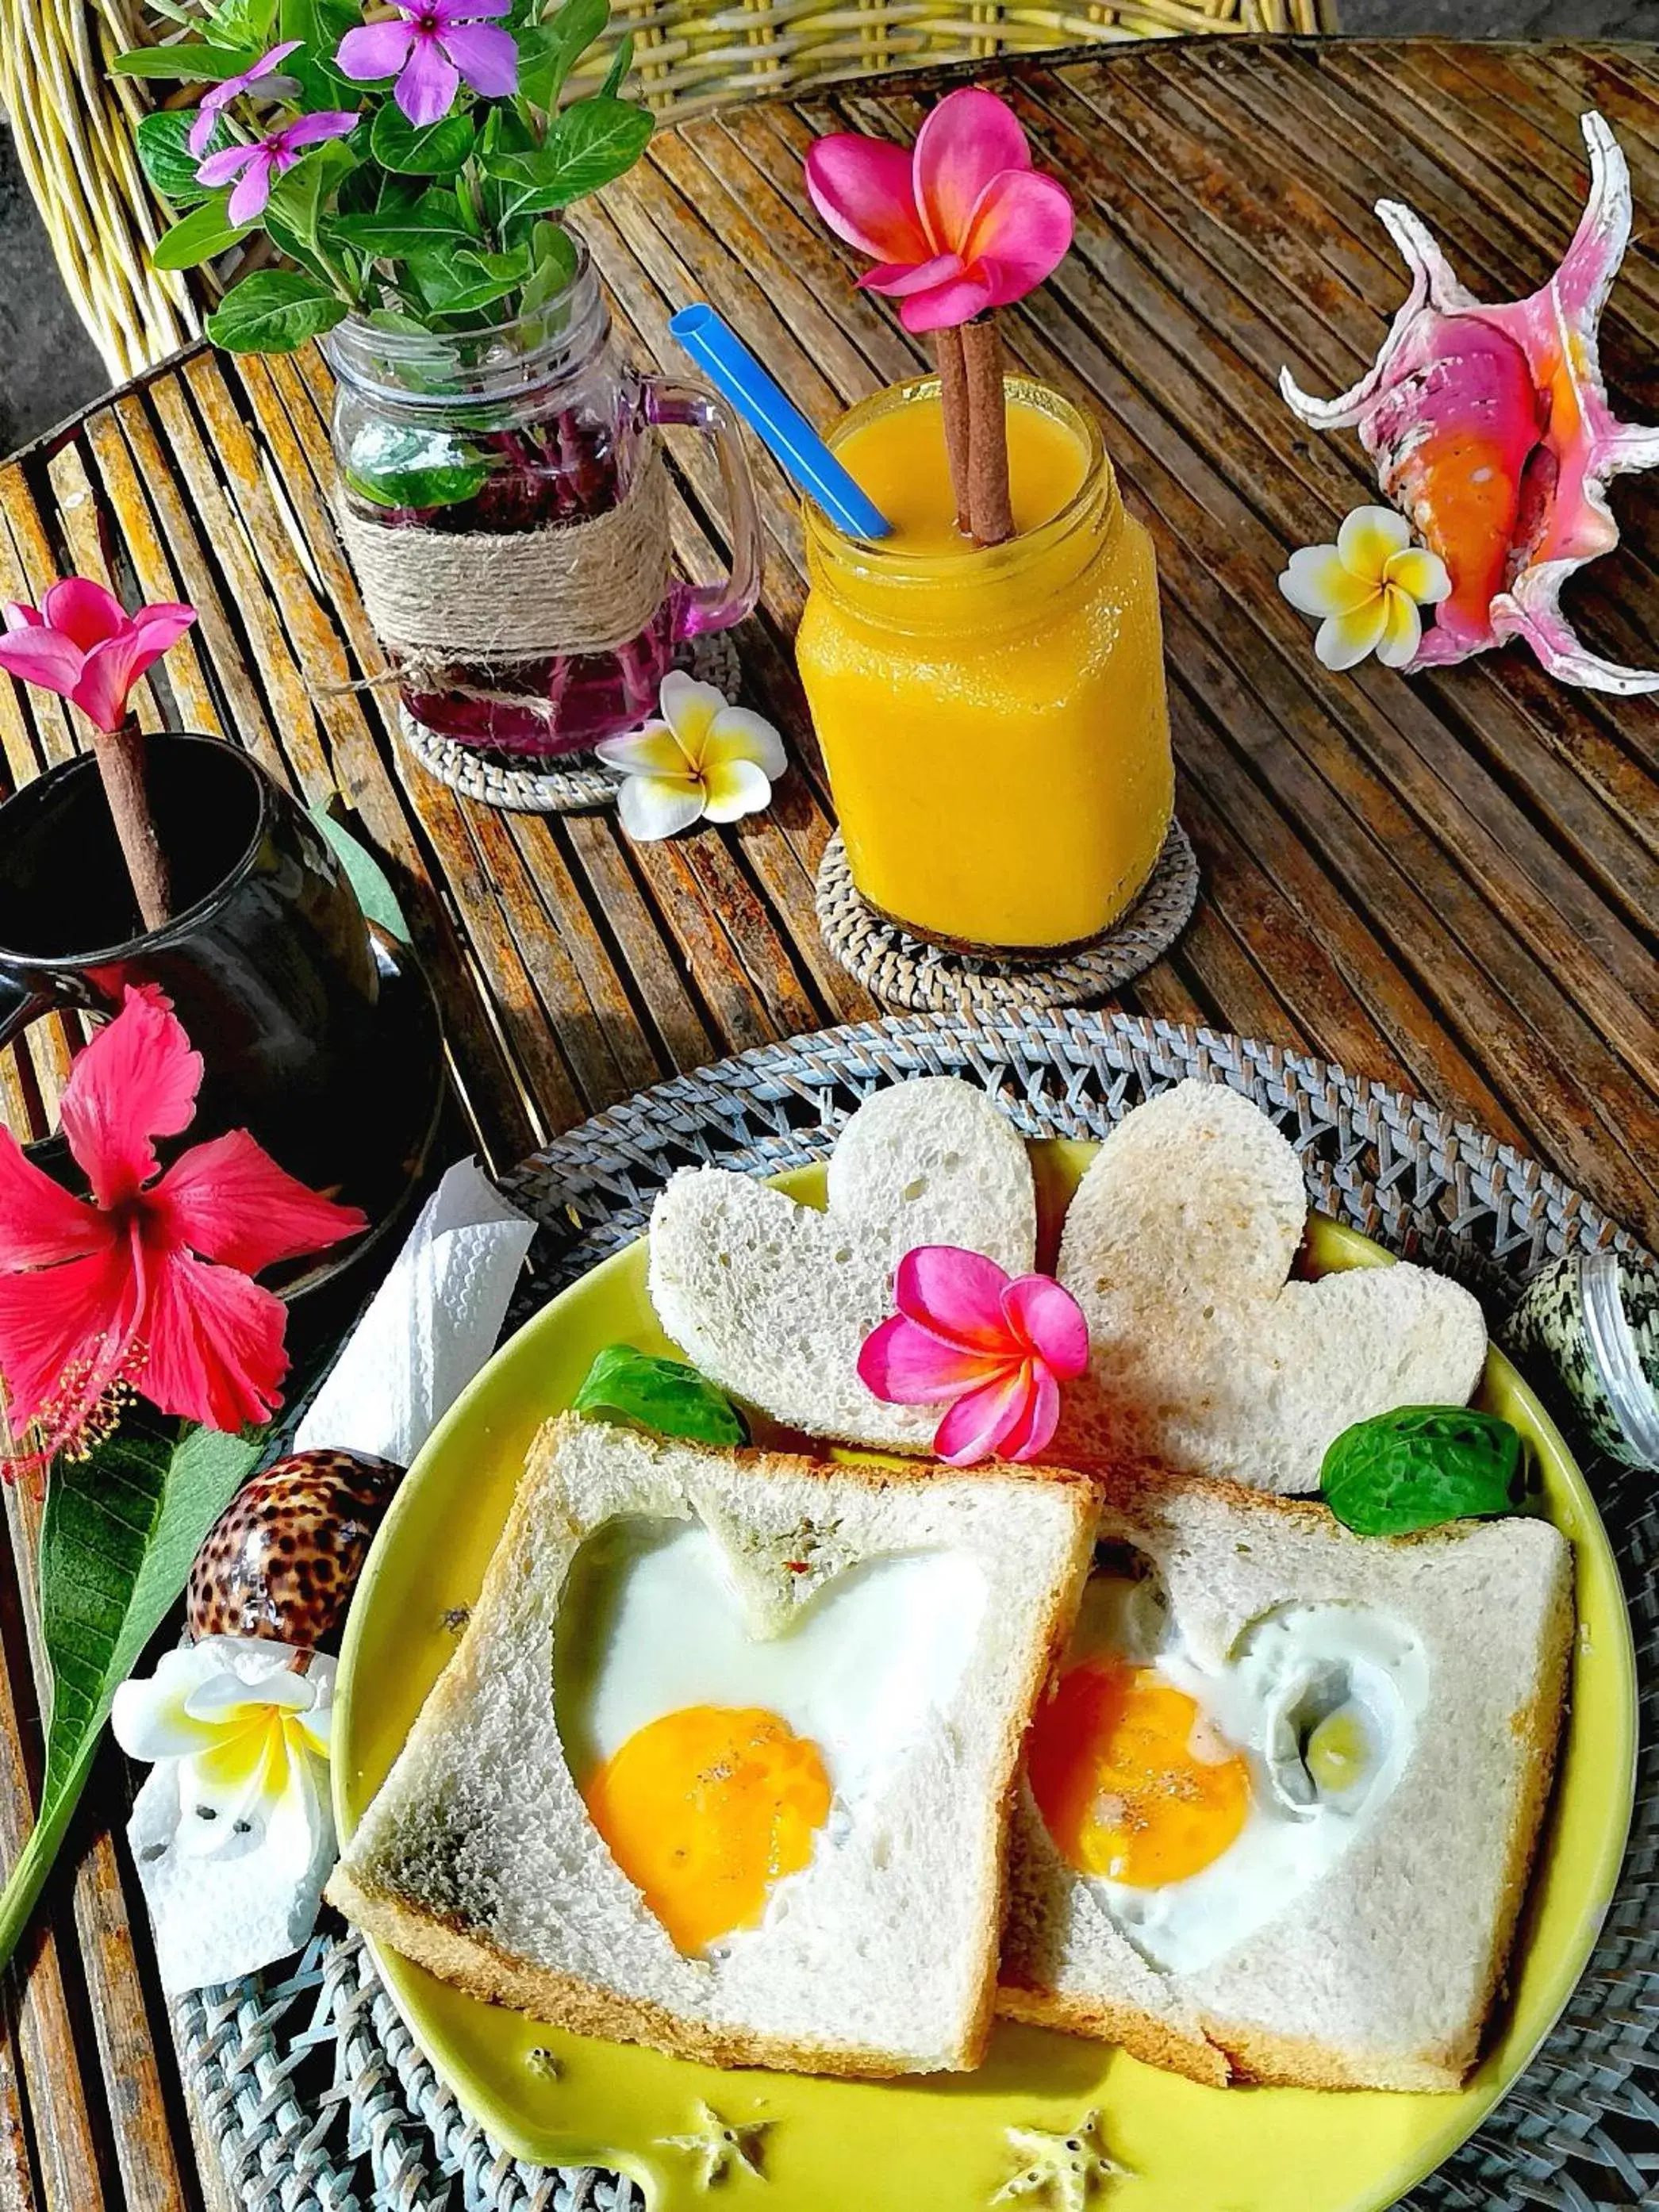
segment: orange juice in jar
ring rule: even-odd
[[[917,935],[957,946],[1030,952],[1086,944],[1125,913],[1153,870],[1171,819],[1173,781],[1154,556],[1146,531],[1125,511],[1096,423],[1057,392],[1014,376],[1005,381],[1014,538],[998,547],[977,548],[957,532],[937,379],[890,388],[854,409],[830,437],[837,457],[894,526],[891,536],[872,543],[846,538],[810,502],[805,509],[811,591],[798,640],[799,664],[857,889],[873,907]]]

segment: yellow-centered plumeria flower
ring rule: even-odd
[[[1299,611],[1323,618],[1315,641],[1316,658],[1331,671],[1348,670],[1375,651],[1380,661],[1391,667],[1406,667],[1416,655],[1422,635],[1419,605],[1438,605],[1453,588],[1446,567],[1437,555],[1413,544],[1410,525],[1393,508],[1370,505],[1355,510],[1342,522],[1335,544],[1304,548],[1294,553],[1278,582],[1284,597]]]
[[[302,1655],[283,1644],[222,1635],[164,1654],[151,1678],[131,1678],[117,1689],[112,1711],[113,1732],[125,1751],[138,1759],[176,1764],[179,1796],[179,1847],[198,1856],[242,1847],[284,1821],[313,1824],[320,1799],[325,1802],[335,1662],[325,1655],[311,1654],[305,1673],[295,1668]]]
[[[624,776],[618,793],[618,810],[623,827],[637,841],[666,838],[702,819],[726,823],[768,805],[773,783],[787,764],[779,732],[759,714],[731,706],[718,689],[677,670],[665,676],[659,691],[660,716],[636,732],[601,742],[594,750],[601,762]]]

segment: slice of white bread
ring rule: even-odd
[[[872,2075],[975,2066],[989,2031],[1003,1897],[1008,1810],[1022,1732],[1054,1654],[1065,1640],[1091,1553],[1095,1498],[1073,1477],[843,1467],[754,1452],[724,1453],[564,1416],[542,1430],[465,1633],[329,1884],[330,1899],[373,1937],[473,1994],[583,2033],[650,2044],[705,2061]],[[638,1522],[703,1526],[717,1543],[762,1667],[778,1629],[891,1565],[945,1560],[955,1580],[946,1634],[957,1657],[926,1694],[912,1679],[932,1648],[912,1637],[886,1668],[866,1634],[844,1662],[870,1674],[870,1725],[884,1746],[842,1818],[833,1810],[806,1867],[775,1885],[763,1920],[697,1956],[681,1955],[591,1822],[563,1747],[575,1715],[556,1715],[555,1679],[585,1618],[568,1595],[585,1539]],[[694,1703],[670,1681],[657,1711]],[[836,1746],[823,1753],[840,1799]]]
[[[1058,1274],[1081,1305],[1090,1327],[1091,1364],[1085,1382],[1066,1389],[1054,1455],[1063,1461],[1114,1462],[1127,1456],[1289,1494],[1317,1491],[1324,1450],[1352,1423],[1404,1405],[1467,1403],[1482,1375],[1487,1337],[1479,1303],[1457,1283],[1408,1263],[1351,1270],[1312,1281],[1287,1280],[1305,1227],[1308,1198],[1293,1146],[1249,1099],[1221,1084],[1182,1081],[1130,1113],[1104,1143],[1074,1195],[1065,1220]]]
[[[1105,1892],[1060,1856],[1024,1778],[1017,1810],[1000,2008],[1015,2017],[1117,2041],[1143,2059],[1218,2085],[1232,2079],[1310,2086],[1454,2090],[1468,2075],[1507,1957],[1549,1788],[1565,1692],[1573,1618],[1571,1547],[1552,1524],[1531,1517],[1461,1524],[1399,1540],[1360,1539],[1342,1529],[1322,1505],[1263,1496],[1227,1483],[1125,1474],[1109,1484],[1100,1534],[1151,1561],[1186,1647],[1208,1668],[1236,1657],[1253,1626],[1289,1607],[1364,1607],[1406,1630],[1426,1660],[1426,1697],[1397,1779],[1331,1865],[1197,1971],[1170,1972],[1149,1963],[1105,1906]]]
[[[1036,1203],[1024,1143],[983,1090],[953,1078],[921,1078],[876,1092],[854,1112],[840,1134],[828,1169],[827,1212],[805,1207],[748,1175],[718,1169],[682,1171],[656,1199],[649,1233],[649,1292],[665,1329],[707,1377],[778,1421],[811,1435],[897,1451],[927,1452],[939,1419],[939,1408],[884,1405],[860,1381],[855,1366],[862,1340],[893,1311],[894,1271],[906,1251],[930,1243],[956,1244],[992,1258],[1015,1276],[1034,1266]]]

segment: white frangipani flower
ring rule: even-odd
[[[303,1674],[294,1664],[301,1656],[286,1644],[224,1635],[166,1653],[151,1677],[130,1679],[116,1691],[111,1717],[115,1736],[130,1756],[170,1766],[176,1778],[179,1808],[178,1848],[193,1857],[239,1850],[278,1827],[314,1828],[326,1786],[335,1661],[313,1653]]]
[[[1410,524],[1393,508],[1370,505],[1350,513],[1340,528],[1336,544],[1304,548],[1294,552],[1279,581],[1282,594],[1299,611],[1322,618],[1314,645],[1318,660],[1333,672],[1352,668],[1374,650],[1381,662],[1391,667],[1407,667],[1415,657],[1422,637],[1419,605],[1437,605],[1449,596],[1453,585],[1440,556],[1413,544]]]
[[[603,763],[624,777],[618,793],[618,811],[623,826],[636,841],[653,841],[672,836],[703,818],[717,823],[730,823],[769,805],[772,782],[783,773],[787,761],[779,732],[759,714],[731,706],[719,689],[674,670],[663,678],[659,694],[660,715],[636,732],[603,741],[594,750]]]

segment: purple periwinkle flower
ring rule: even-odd
[[[410,125],[421,129],[441,120],[451,110],[461,77],[478,94],[491,98],[509,96],[517,90],[519,56],[514,35],[485,20],[507,15],[511,0],[412,0],[412,4],[399,6],[396,19],[365,25],[348,32],[337,52],[336,64],[344,75],[361,82],[397,76],[394,98]]]
[[[198,182],[214,187],[240,178],[228,204],[228,220],[239,226],[254,222],[265,209],[273,181],[295,164],[307,149],[323,141],[345,136],[356,126],[359,118],[356,112],[325,111],[303,116],[252,143],[234,146],[210,155],[197,169]]]
[[[302,43],[296,40],[280,43],[265,52],[248,70],[211,87],[202,97],[186,142],[190,151],[199,157],[204,153],[212,136],[218,115],[233,100],[245,93],[262,94],[267,88],[278,64]]]

